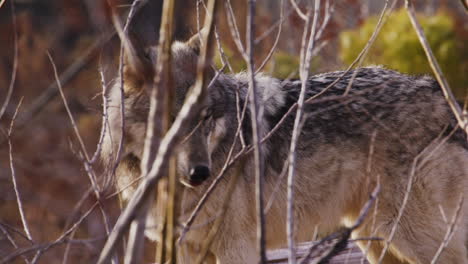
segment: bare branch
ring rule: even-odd
[[[263,129],[260,125],[260,121],[263,117],[263,108],[257,96],[257,91],[256,82],[254,78],[255,70],[253,51],[254,47],[255,25],[254,21],[256,4],[255,0],[248,0],[247,28],[246,33],[246,53],[244,57],[247,63],[247,68],[249,91],[250,108],[252,128],[252,138],[254,151],[255,179],[256,188],[255,188],[257,219],[257,247],[260,259],[259,263],[266,263],[265,234],[265,221],[263,196],[264,166],[263,153],[260,141],[263,133]]]
[[[307,21],[307,15],[303,13],[300,9],[300,8],[297,4],[295,0],[290,0],[291,4],[295,10],[297,14],[301,19],[305,21],[306,19]]]

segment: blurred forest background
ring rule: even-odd
[[[131,0],[14,0],[14,17],[10,0],[0,1],[0,108],[7,97],[11,81],[15,78],[11,99],[0,117],[0,262],[17,249],[27,249],[34,245],[44,246],[54,241],[95,203],[96,198],[90,191],[90,183],[79,155],[79,147],[55,82],[53,69],[46,53],[50,53],[57,67],[66,96],[88,153],[94,153],[101,128],[102,88],[99,68],[104,72],[106,83],[110,83],[115,76],[120,42],[115,36],[108,36],[112,26],[108,2],[115,4],[122,16],[129,10]],[[468,16],[459,0],[422,0],[415,3],[428,39],[457,98],[463,101],[468,89]],[[334,11],[319,41],[321,49],[314,58],[311,71],[315,73],[344,69],[356,58],[374,30],[378,15],[384,4],[385,0],[332,0]],[[412,74],[430,74],[430,68],[405,12],[400,10],[404,1],[399,1],[366,58],[364,64],[378,64]],[[107,236],[100,211],[95,209],[83,221],[72,237],[44,252],[37,263],[94,263]],[[293,78],[298,76],[300,43],[304,24],[292,10],[289,1],[285,1],[284,19],[277,49],[263,71],[281,78]],[[255,62],[259,63],[266,57],[276,38],[280,16],[281,0],[257,0]],[[197,31],[197,0],[177,1],[175,39],[186,40]],[[11,137],[12,154],[17,184],[33,241],[26,240],[19,213],[11,174],[8,139],[8,130],[16,108],[22,99]],[[235,72],[246,69],[229,32],[225,14],[217,24],[222,44]],[[246,3],[242,0],[231,0],[241,36],[245,36]],[[118,199],[113,196],[102,201],[111,226],[120,212]],[[153,261],[151,244],[147,243],[146,263]],[[155,31],[159,28],[158,20],[161,14],[155,14]],[[34,250],[24,255],[30,260],[34,255]],[[98,171],[103,171],[97,161],[93,167]],[[114,190],[109,186],[103,193],[111,194]],[[17,67],[15,63],[15,49],[17,49]],[[16,262],[25,263],[20,256]],[[214,63],[220,65],[218,57]]]

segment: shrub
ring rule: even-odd
[[[432,71],[422,48],[405,10],[401,9],[398,11],[390,14],[387,21],[365,59],[364,64],[379,64],[410,74],[431,74]],[[456,24],[453,18],[447,13],[440,12],[432,16],[427,16],[419,15],[418,18],[423,28],[429,43],[442,69],[457,97],[461,100],[468,89],[468,50],[464,47],[464,43],[468,43],[468,36],[461,34],[456,34]],[[340,35],[340,57],[344,62],[349,64],[354,60],[365,45],[374,31],[378,18],[376,17],[370,17],[358,28],[354,30],[342,32]]]

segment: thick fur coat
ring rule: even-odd
[[[356,77],[347,91],[354,70],[347,73],[330,89],[323,91],[344,72],[331,72],[311,76],[307,82],[306,99],[322,92],[324,93],[305,105],[305,117],[298,141],[294,205],[296,242],[312,240],[315,228],[325,233],[353,224],[376,184],[380,183],[381,189],[377,201],[365,223],[353,233],[353,237],[375,237],[388,238],[402,204],[409,179],[413,178],[412,185],[407,204],[383,263],[430,263],[444,239],[448,226],[462,198],[463,202],[456,226],[457,230],[439,258],[439,263],[467,263],[468,211],[468,149],[466,137],[460,129],[435,80],[426,76],[410,76],[379,67],[358,68]],[[185,220],[210,183],[217,175],[225,161],[239,123],[238,111],[247,99],[248,81],[246,73],[232,74],[221,74],[210,87],[199,113],[185,133],[192,135],[176,149],[180,179],[190,188],[183,188],[181,222]],[[212,258],[223,264],[257,263],[254,165],[252,156],[248,156],[232,196],[226,216],[210,250]],[[265,201],[272,204],[266,208],[266,240],[268,249],[286,247],[286,177],[280,177],[289,149],[295,114],[294,110],[270,138],[262,144],[265,166]],[[140,174],[140,165],[149,107],[149,96],[145,87],[147,82],[141,72],[125,69],[125,145],[116,177],[117,188],[123,188]],[[264,135],[271,130],[299,98],[301,80],[280,80],[259,73],[255,78],[263,115],[260,123]],[[173,70],[177,104],[176,109],[180,107],[189,88],[195,81],[197,53],[192,44],[180,43],[173,44]],[[184,241],[195,246],[205,238],[219,212],[229,180],[235,170],[230,169],[205,206]],[[103,155],[109,162],[116,151],[121,128],[119,107],[120,103],[119,87],[117,83],[109,93],[109,131],[103,146]],[[372,264],[376,262],[384,245],[383,241],[362,241],[358,244],[364,251],[369,245],[367,257]],[[247,145],[253,143],[248,109],[242,127],[243,139]],[[153,210],[148,219],[146,234],[149,238],[156,240],[157,219]],[[194,260],[192,250],[183,250],[183,243],[180,258],[182,263],[189,263]],[[202,178],[194,179],[194,169],[197,165],[209,169]],[[128,200],[137,186],[130,186],[123,191],[122,198]],[[241,149],[240,139],[236,141],[235,152]]]

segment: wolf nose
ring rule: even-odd
[[[197,165],[190,170],[190,180],[191,184],[195,185],[199,185],[200,184],[210,176],[210,171],[208,167],[207,166]]]

